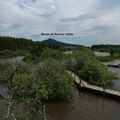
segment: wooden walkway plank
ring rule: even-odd
[[[72,72],[68,71],[66,71],[70,74],[71,74],[76,84],[83,88],[91,90],[95,92],[95,91],[103,94],[113,96],[111,97],[119,98],[120,100],[120,91],[113,90],[109,89],[105,89],[104,91],[103,87],[96,86],[88,84],[88,83],[80,78]]]

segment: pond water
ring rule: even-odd
[[[51,103],[47,104],[46,108],[47,120],[120,120],[120,102],[118,101],[113,100],[96,95],[91,93],[80,91],[77,89],[76,88],[73,92],[73,97],[70,102]]]
[[[114,73],[118,78],[118,79],[113,81],[113,83],[111,87],[112,89],[120,91],[120,68],[110,67],[107,68]],[[120,64],[120,60],[113,60],[115,61],[109,62],[103,62],[103,64],[107,66],[107,64],[115,63],[117,61],[117,64],[119,62]]]
[[[5,63],[5,62],[14,63],[18,63],[22,62],[25,57],[23,56],[17,56],[19,57],[15,57],[6,59],[7,58],[0,59],[0,62]]]
[[[76,88],[73,92],[73,97],[71,101],[67,103],[65,102],[55,103],[51,103],[47,104],[46,110],[47,112],[47,120],[120,120],[120,101],[113,100],[108,98],[105,98],[101,96],[86,92],[81,91],[77,89]],[[113,82],[113,86],[112,84],[111,89],[114,89],[120,91],[120,68],[116,68],[108,67],[108,69],[115,73],[118,78],[118,80],[114,80]],[[109,64],[106,61],[106,63],[104,62],[105,65]]]
[[[106,56],[110,56],[110,53],[104,52],[97,52],[97,51],[93,53],[97,56],[103,57]]]
[[[4,96],[8,96],[8,88],[3,85],[0,85],[0,95]]]
[[[73,98],[68,102],[50,103],[49,102],[46,106],[46,112],[47,120],[120,120],[120,101],[114,100],[97,95],[87,92],[78,90],[77,88],[74,88],[73,93]],[[120,68],[108,68],[112,71],[117,75],[119,79],[114,81],[113,84],[112,88],[120,91]],[[0,85],[0,93],[2,93],[2,95],[6,95],[8,94],[8,90],[4,86]],[[108,63],[104,63],[105,65]]]

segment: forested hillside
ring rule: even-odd
[[[29,53],[28,52],[35,55],[35,56],[39,56],[39,55],[43,50],[44,49],[48,48],[52,48],[56,49],[60,47],[60,45],[50,45],[46,43],[38,41],[33,41],[29,39],[22,38],[10,37],[4,36],[0,36],[0,56],[1,58],[4,57],[2,58],[6,57],[10,57],[20,55],[25,55],[25,53]]]
[[[39,42],[34,42],[34,41],[23,38],[9,37],[4,37],[0,36],[0,50],[7,50],[5,49],[10,50],[16,50],[20,49],[27,50],[31,50],[36,48],[40,48],[42,45],[42,47],[45,46],[43,43]]]

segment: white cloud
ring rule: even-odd
[[[119,35],[120,27],[120,2],[117,0],[110,0],[112,1],[107,0],[0,0],[0,34],[3,35],[21,36],[26,37],[31,37],[38,40],[42,36],[39,36],[41,32],[73,32],[75,36],[81,38],[79,39],[87,40],[91,39],[95,41],[94,43],[102,41],[104,43],[103,41],[107,40],[109,44],[110,43],[113,43],[115,39],[117,40],[116,44],[120,43],[120,33]],[[112,2],[112,4],[108,3]],[[78,39],[77,42],[78,44]]]

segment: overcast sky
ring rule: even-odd
[[[30,38],[34,40],[41,40],[50,37],[54,38],[60,41],[71,43],[84,44],[82,45],[103,44],[120,44],[120,0],[0,0],[0,35],[4,35],[15,36],[21,37]],[[74,35],[69,37],[65,36],[41,36],[41,33],[67,33],[65,32],[74,33]]]

